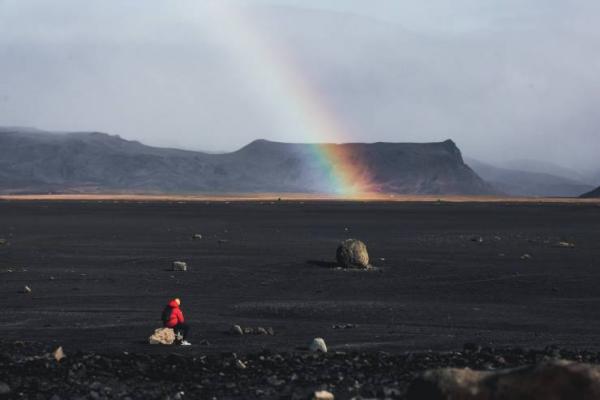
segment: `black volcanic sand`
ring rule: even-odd
[[[547,355],[597,362],[600,303],[600,206],[593,204],[440,203],[280,202],[18,202],[0,201],[0,248],[0,338],[0,381],[9,384],[15,397],[22,391],[24,398],[50,398],[54,392],[65,398],[101,398],[105,397],[162,398],[184,390],[183,398],[275,397],[302,398],[323,384],[341,398],[354,396],[401,397],[413,375],[426,368],[449,365],[487,368],[527,364]],[[146,339],[159,324],[160,311],[168,298],[181,297],[183,311],[193,327],[190,348],[145,345]],[[366,241],[375,270],[366,272],[338,270],[333,264],[337,242],[350,236]],[[276,335],[232,336],[228,332],[232,325],[272,327]],[[324,337],[331,353],[314,357],[304,349],[314,337]],[[37,357],[62,344],[68,357],[59,363]],[[168,271],[173,260],[187,261],[189,272]],[[466,342],[478,343],[485,351],[460,351]],[[234,352],[249,368],[237,369]],[[541,348],[556,346],[542,351],[522,351],[517,348]],[[575,244],[574,248],[556,246],[561,240]],[[20,293],[26,284],[33,291],[29,294]],[[352,324],[344,330],[334,326]],[[191,239],[197,232],[203,239]]]

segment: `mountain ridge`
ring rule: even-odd
[[[461,152],[453,141],[426,143],[393,143],[387,142],[365,143],[317,144],[274,142],[263,139],[255,140],[233,152],[216,154],[188,150],[154,147],[101,132],[63,132],[53,134],[41,131],[1,128],[0,133],[0,193],[89,192],[121,191],[175,193],[249,193],[266,192],[335,193],[340,189],[330,186],[337,169],[344,165],[323,166],[323,162],[315,154],[315,145],[321,150],[338,150],[348,154],[346,162],[364,166],[371,175],[374,191],[404,194],[491,194],[495,191],[464,163]]]

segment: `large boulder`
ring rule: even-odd
[[[150,336],[148,340],[150,344],[154,344],[171,345],[175,342],[176,336],[172,328],[162,327],[164,328],[159,328],[154,331],[154,333]]]
[[[427,371],[410,386],[408,392],[408,400],[426,399],[435,400],[535,400],[568,400],[572,399],[587,400],[600,399],[600,367],[591,365],[559,360],[542,362],[538,365],[491,372],[449,368]]]
[[[336,258],[339,265],[345,268],[369,268],[369,257],[366,246],[362,241],[354,239],[347,239],[339,244],[336,253]]]

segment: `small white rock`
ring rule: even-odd
[[[52,353],[56,361],[59,362],[64,358],[67,356],[65,354],[61,345]]]
[[[187,271],[187,263],[182,261],[174,261],[172,265],[173,271]]]
[[[319,352],[327,353],[327,347],[325,342],[323,338],[315,338],[310,345],[309,349],[313,352]]]

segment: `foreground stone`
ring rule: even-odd
[[[600,367],[591,365],[561,360],[541,362],[539,365],[491,372],[487,371],[475,371],[468,368],[462,369],[450,368],[427,371],[409,387],[408,394],[408,400],[424,399],[439,400],[501,400],[518,399],[541,400],[565,400],[576,399],[585,400],[600,399]]]
[[[153,350],[93,352],[69,351],[68,357],[57,363],[49,355],[57,345],[31,342],[0,340],[0,381],[9,385],[10,393],[7,398],[59,400],[96,398],[142,400],[208,399],[253,400],[276,399],[312,399],[317,391],[327,390],[338,399],[375,399],[406,400],[409,386],[423,371],[449,367],[469,367],[475,370],[503,369],[535,365],[542,359],[558,356],[571,360],[581,360],[590,364],[600,363],[600,353],[593,351],[576,351],[551,347],[542,350],[510,349],[495,349],[474,345],[457,352],[391,353],[376,351],[330,351],[326,353],[313,353],[304,351],[282,352],[267,350],[239,355],[230,352],[204,351],[189,354],[171,347]],[[238,366],[237,360],[242,360],[247,369]]]
[[[176,337],[173,329],[164,327],[165,328],[159,328],[155,330],[153,334],[149,337],[148,342],[154,345],[158,344],[165,345],[172,345],[175,341]]]
[[[366,246],[362,241],[354,239],[348,239],[339,244],[336,253],[336,259],[339,265],[344,268],[369,268],[369,257]]]
[[[313,399],[316,400],[334,400],[334,395],[331,393],[327,391],[323,390],[324,391],[318,391],[314,393]]]

